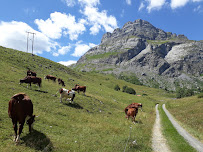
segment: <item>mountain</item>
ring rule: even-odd
[[[121,29],[119,28],[115,29],[112,33],[107,32],[103,36],[100,44],[90,50],[80,58],[75,66],[75,68],[81,71],[95,71],[103,73],[114,74],[119,77],[123,75],[136,76],[141,83],[148,86],[162,88],[168,90],[174,90],[178,87],[182,87],[199,89],[203,87],[203,41],[198,41],[188,40],[187,36],[174,34],[171,32],[167,32],[155,27],[149,22],[139,19],[132,22],[127,22]]]

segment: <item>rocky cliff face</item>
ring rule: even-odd
[[[203,86],[203,77],[202,79],[203,71],[203,41],[193,41],[189,40],[183,35],[177,35],[170,32],[166,32],[153,26],[148,22],[140,19],[133,22],[129,22],[124,25],[121,29],[116,29],[111,33],[105,33],[101,41],[101,44],[91,49],[83,56],[79,60],[76,65],[76,68],[83,71],[98,71],[104,73],[112,73],[117,75],[126,74],[133,74],[137,76],[142,83],[149,86],[153,86],[155,85],[165,89],[171,90],[175,90],[177,85],[184,86],[188,88],[198,88]]]

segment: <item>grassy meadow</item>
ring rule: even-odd
[[[19,51],[0,47],[0,106],[0,151],[13,152],[20,152],[24,151],[28,152],[37,151],[56,151],[85,152],[94,151],[101,152],[124,151],[124,149],[129,152],[139,151],[152,152],[151,143],[152,130],[155,120],[155,103],[165,103],[170,98],[174,98],[174,95],[159,89],[155,89],[131,84],[122,80],[119,80],[110,75],[102,75],[97,73],[77,72],[69,68],[44,58]],[[34,130],[30,135],[26,123],[21,137],[21,144],[16,146],[13,140],[14,133],[11,120],[8,116],[8,102],[13,95],[20,92],[25,92],[31,99],[34,106],[34,114],[37,116],[34,125]],[[56,93],[61,86],[54,82],[43,79],[48,74],[55,76],[64,80],[66,85],[65,89],[72,89],[76,83],[87,86],[86,95],[76,93],[76,96],[73,104],[63,100],[61,104],[59,100],[59,93],[55,96]],[[19,80],[26,76],[27,68],[37,73],[37,76],[42,78],[42,86],[39,92],[38,87],[32,84],[32,89],[27,88],[27,84],[19,84]],[[136,119],[137,123],[134,125],[131,121],[125,118],[124,108],[132,102],[141,102],[143,105],[143,112],[139,111]],[[117,83],[121,88],[126,85],[136,90],[137,95],[132,95],[119,91],[113,89]],[[166,104],[166,106],[172,111],[176,105],[176,103]],[[200,133],[203,130],[196,130]],[[144,94],[146,96],[136,96]]]
[[[203,142],[203,98],[198,98],[198,96],[191,96],[193,97],[188,97],[180,99],[173,100],[167,103],[166,106],[170,113],[174,114],[173,115],[176,119],[181,125],[184,128],[191,134],[196,138],[202,142]]]

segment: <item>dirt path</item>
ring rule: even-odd
[[[165,107],[165,104],[163,104],[162,107],[169,119],[180,135],[184,137],[185,140],[194,148],[198,151],[201,152],[203,152],[203,144],[199,141],[193,137],[185,130],[176,122],[172,116]]]
[[[158,103],[156,106],[156,118],[153,130],[152,145],[153,151],[156,152],[170,152],[170,150],[167,144],[166,140],[162,134],[161,128],[160,119],[158,108]]]

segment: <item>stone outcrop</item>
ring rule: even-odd
[[[86,54],[81,57],[75,66],[78,69],[82,71],[98,71],[104,73],[112,73],[116,75],[120,75],[122,73],[135,74],[143,84],[154,87],[152,86],[155,84],[161,88],[171,90],[175,90],[177,85],[184,86],[188,88],[201,88],[203,84],[202,80],[203,70],[203,41],[196,41],[188,40],[186,36],[182,35],[177,35],[170,32],[166,32],[162,30],[155,27],[148,22],[140,19],[133,22],[127,22],[121,29],[119,28],[115,29],[112,33],[107,32],[102,36],[101,44],[95,47],[90,49]]]

